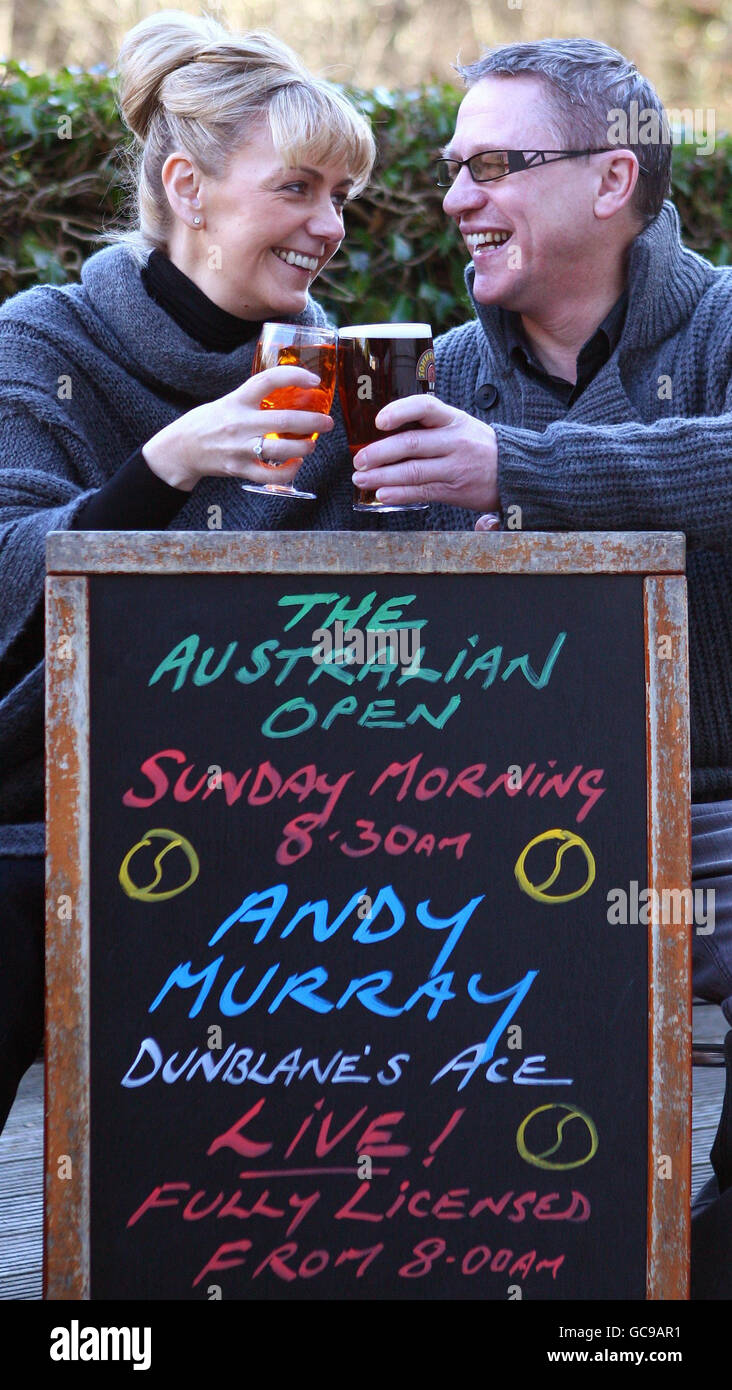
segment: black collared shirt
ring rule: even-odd
[[[510,360],[526,375],[539,382],[568,407],[575,401],[609,359],[618,343],[623,329],[629,293],[626,288],[590,339],[586,340],[577,357],[577,379],[575,384],[549,373],[533,353],[518,313],[501,309],[501,321]]]

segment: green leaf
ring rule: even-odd
[[[368,252],[359,250],[350,250],[346,247],[346,252],[350,265],[351,270],[356,273],[364,274],[368,272],[370,261],[370,256]]]
[[[394,259],[399,265],[408,262],[411,258],[413,253],[411,243],[397,233],[391,235],[390,242],[391,252]]]
[[[31,105],[21,105],[16,103],[8,106],[6,113],[8,119],[16,129],[28,135],[35,136],[38,132],[35,107]]]

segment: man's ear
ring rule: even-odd
[[[595,217],[601,220],[614,216],[630,203],[640,174],[638,159],[630,149],[620,149],[603,154],[597,162],[597,180],[593,208]]]

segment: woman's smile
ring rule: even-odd
[[[279,259],[286,263],[311,274],[315,272],[318,268],[320,256],[310,256],[304,253],[290,249],[284,248],[275,248],[274,253]]]

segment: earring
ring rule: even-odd
[[[194,215],[193,222],[194,226],[200,226],[202,220],[200,216],[196,215],[195,217]]]

